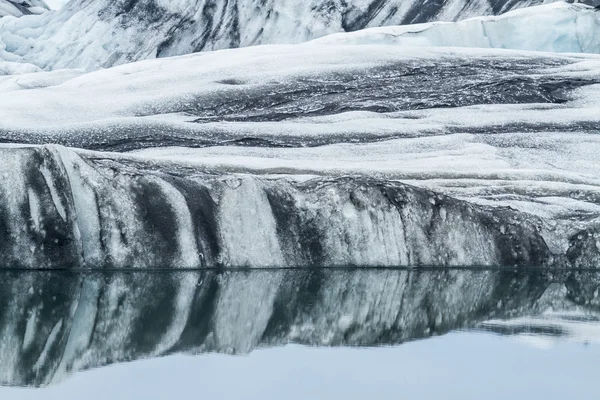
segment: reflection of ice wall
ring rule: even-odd
[[[82,67],[90,70],[147,58],[186,54],[199,51],[273,43],[298,43],[342,31],[355,31],[361,28],[441,20],[456,20],[479,15],[499,14],[513,8],[540,4],[542,0],[501,1],[479,0],[474,1],[452,0],[431,2],[398,0],[338,1],[257,0],[215,1],[199,0],[173,1],[141,0],[133,1],[93,0],[75,0],[56,12],[38,17],[0,21],[0,60],[32,63],[44,69]],[[563,23],[570,26],[574,23],[564,16]]]
[[[539,317],[550,305],[556,309],[597,319],[599,277],[594,273],[569,272],[465,271],[339,271],[307,269],[299,270],[218,273],[214,271],[164,274],[131,273],[125,274],[3,273],[0,280],[0,336],[0,383],[4,385],[45,385],[58,382],[81,370],[127,361],[176,353],[198,354],[207,352],[246,353],[263,346],[280,346],[291,342],[319,346],[358,346],[388,345],[443,334],[451,330],[480,327],[480,322],[492,319]]]

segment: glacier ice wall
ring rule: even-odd
[[[286,0],[238,0],[224,1],[202,0],[185,1],[129,0],[76,0],[57,11],[39,16],[0,20],[0,60],[31,64],[43,69],[80,68],[91,70],[143,59],[185,54],[201,51],[273,43],[299,43],[337,32],[352,31],[369,27],[441,20],[455,20],[473,16],[499,14],[515,8],[541,4],[543,0],[477,0],[473,1],[451,0],[426,2],[398,0],[308,1]],[[573,25],[573,21],[564,20],[564,24]]]
[[[40,268],[104,267],[132,268],[262,267],[277,266],[407,266],[420,265],[445,266],[568,266],[586,262],[598,256],[600,248],[585,241],[598,237],[596,232],[570,237],[571,245],[561,253],[547,246],[552,234],[543,219],[505,207],[477,205],[393,181],[364,178],[303,178],[233,174],[204,168],[142,161],[136,158],[106,158],[100,153],[78,154],[63,147],[1,148],[4,172],[0,176],[0,224],[3,234],[0,238],[0,253],[5,267]]]
[[[480,328],[506,334],[522,333],[520,321],[542,316],[546,327],[559,326],[551,332],[554,338],[569,332],[561,329],[560,313],[581,317],[596,327],[599,320],[597,295],[600,284],[598,273],[557,271],[423,271],[389,270],[354,271],[306,269],[223,273],[212,271],[163,274],[149,273],[2,273],[0,283],[0,335],[0,384],[15,386],[41,386],[58,383],[77,371],[124,362],[179,353],[198,354],[213,352],[245,354],[261,347],[281,346],[292,343],[320,346],[364,346],[391,345],[444,334],[452,330]]]

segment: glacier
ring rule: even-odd
[[[0,369],[0,385],[38,387],[59,383],[75,373],[118,363],[177,354],[247,354],[258,349],[296,344],[312,346],[389,346],[466,329],[508,335],[541,347],[561,340],[595,342],[600,324],[600,133],[600,13],[596,1],[568,2],[533,0],[446,0],[425,2],[398,0],[74,0],[53,11],[41,0],[0,0]]]
[[[546,3],[541,0],[478,0],[474,1],[452,0],[429,2],[397,0],[310,1],[284,0],[241,0],[217,2],[205,0],[166,1],[150,0],[122,1],[102,0],[73,0],[59,10],[40,15],[0,19],[0,61],[23,64],[27,73],[34,67],[46,70],[69,68],[83,68],[89,71],[144,59],[187,54],[195,52],[273,43],[298,43],[339,32],[360,30],[364,28],[435,21],[453,21],[475,16],[500,14],[513,9]],[[491,18],[455,24],[439,24],[404,28],[399,31],[425,31],[414,38],[417,43],[428,42],[456,45],[513,46],[520,48],[577,52],[579,48],[594,50],[597,46],[597,15],[592,7],[579,5],[557,7],[547,4],[530,12],[511,14],[499,19]],[[550,22],[557,31],[555,37],[546,28]],[[392,29],[385,37],[394,36],[398,29]],[[412,34],[403,34],[403,41],[409,40]],[[576,39],[581,32],[581,43]]]
[[[501,265],[594,267],[600,258],[598,155],[600,144],[595,133],[581,132],[598,121],[597,101],[600,57],[479,50],[411,49],[394,45],[370,46],[346,45],[332,53],[330,46],[311,43],[303,45],[274,45],[139,62],[88,74],[61,75],[66,81],[46,72],[32,89],[9,85],[11,78],[0,81],[8,95],[0,98],[0,136],[4,163],[1,221],[6,233],[0,251],[7,266],[49,268],[88,266],[164,268],[299,266]]]
[[[279,347],[293,343],[310,346],[387,346],[431,338],[457,330],[479,330],[523,338],[527,332],[537,332],[536,339],[567,340],[582,342],[595,337],[600,323],[598,291],[600,280],[597,272],[492,270],[488,271],[448,270],[429,271],[407,270],[338,270],[305,269],[297,270],[219,272],[203,271],[169,273],[94,273],[84,274],[55,272],[33,273],[2,272],[0,302],[3,312],[0,316],[0,384],[7,386],[44,386],[58,384],[78,372],[121,363],[176,354],[199,355],[211,353],[242,355],[268,347]]]
[[[262,45],[143,60],[100,69],[84,51],[77,68],[27,64],[16,58],[4,64],[8,74],[0,77],[0,182],[1,254],[8,268],[167,268],[321,266],[516,266],[596,268],[600,260],[600,208],[599,153],[600,55],[590,53],[595,38],[585,37],[590,47],[560,47],[560,43],[572,44],[571,27],[594,27],[599,12],[591,6],[559,2],[511,11],[501,16],[426,25],[378,28],[333,35],[306,43]],[[555,21],[563,42],[549,35],[546,48],[522,41],[522,49],[487,48],[476,43],[450,43],[477,27],[504,33],[511,24],[522,30],[537,26],[530,21]],[[72,3],[39,16],[1,18],[2,27],[36,23],[43,32],[46,22],[64,17],[60,30],[71,34],[71,15],[94,14],[106,2]],[[463,33],[443,36],[449,42],[414,46],[405,41],[404,33],[417,29],[411,40],[442,28]],[[30,28],[31,39],[46,57],[54,57]],[[517,42],[508,35],[502,48]],[[31,71],[8,72],[28,65]],[[0,33],[13,38],[11,28]]]

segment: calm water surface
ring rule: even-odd
[[[592,271],[490,270],[310,270],[295,270],[93,273],[47,272],[0,272],[0,395],[2,399],[124,399],[211,398],[360,399],[364,398],[535,399],[598,399],[597,377],[600,370],[600,274]]]

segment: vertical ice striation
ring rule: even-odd
[[[186,267],[193,268],[201,265],[201,261],[204,256],[199,250],[196,244],[196,240],[194,228],[194,222],[190,213],[186,199],[183,194],[174,187],[166,182],[162,181],[157,181],[157,189],[160,190],[165,197],[167,202],[172,208],[172,215],[173,221],[170,222],[176,226],[176,239],[178,255],[177,254],[175,264],[181,267]]]
[[[285,262],[279,247],[276,224],[263,183],[253,177],[238,177],[234,176],[224,181],[223,191],[218,202],[219,210],[218,220],[222,246],[221,262],[225,266],[282,266]]]
[[[298,263],[330,265],[365,265],[382,266],[405,265],[472,265],[543,264],[548,261],[549,252],[532,219],[523,225],[524,220],[507,210],[497,209],[491,213],[432,192],[393,183],[347,179],[310,182],[295,188],[270,188],[270,196],[278,226],[278,233],[288,259]],[[521,238],[518,244],[515,240],[517,236]]]
[[[68,179],[68,185],[72,199],[72,203],[77,222],[77,229],[75,233],[75,237],[79,236],[81,239],[81,245],[84,264],[91,265],[102,263],[102,247],[100,235],[101,234],[96,195],[92,187],[93,183],[90,179],[94,176],[94,171],[90,167],[83,163],[75,153],[60,146],[55,147],[51,147],[49,151],[53,152],[62,163],[66,172]]]
[[[65,210],[65,204],[69,203],[70,187],[58,160],[47,149],[14,151],[11,147],[0,150],[3,162],[2,171],[0,175],[0,228],[3,233],[0,237],[0,247],[3,257],[3,262],[6,267],[23,266],[47,266],[51,264],[60,263],[67,267],[81,264],[80,252],[78,248],[78,231],[75,226],[76,214],[74,209]],[[47,185],[46,181],[51,175],[54,185]]]

